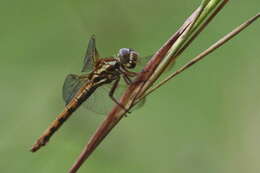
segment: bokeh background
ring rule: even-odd
[[[201,1],[179,0],[150,1],[146,0],[119,1],[121,0],[99,1],[82,0],[68,1],[12,1],[2,0],[0,10],[0,72],[1,82],[0,89],[1,95],[0,108],[0,170],[4,173],[30,172],[37,173],[47,173],[67,172],[89,138],[104,117],[98,115],[80,108],[43,149],[36,153],[30,153],[29,148],[48,125],[63,108],[64,104],[61,97],[61,90],[64,78],[69,73],[79,73],[82,66],[82,62],[88,39],[92,34],[96,34],[98,48],[102,56],[115,55],[120,47],[133,47],[142,55],[149,55],[158,49],[183,22],[199,4]],[[260,60],[259,31],[260,25],[259,21],[233,40],[201,62],[173,80],[148,98],[145,106],[125,118],[121,122],[98,148],[84,165],[79,172],[106,173],[128,173],[137,172],[144,173],[171,172],[186,173],[242,173],[246,172],[259,173],[260,169],[260,138],[259,134],[260,126]],[[260,4],[259,0],[249,1],[231,1],[179,60],[177,66],[181,65],[216,41],[220,37],[259,11]]]

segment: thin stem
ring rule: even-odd
[[[184,45],[178,52],[176,56],[178,56],[182,53],[184,52],[184,51],[192,42],[206,27],[213,19],[223,8],[229,0],[224,0],[216,9],[208,18],[202,25],[192,36]]]
[[[203,52],[194,58],[189,62],[183,66],[175,72],[166,78],[157,85],[149,90],[140,98],[138,100],[135,104],[145,97],[150,94],[163,85],[171,79],[173,78],[182,72],[196,63],[201,60],[208,55],[218,48],[222,46],[225,43],[238,34],[255,21],[260,17],[260,14],[258,14],[248,20],[242,24],[226,35],[221,39],[214,44]]]
[[[187,45],[185,48],[185,44],[188,40],[188,45],[192,42],[195,37],[189,42],[190,38],[190,37],[195,31],[200,29],[201,25],[203,22],[211,12],[214,9],[213,16],[217,14],[224,5],[229,1],[227,0],[215,0],[207,1],[209,0],[204,0],[199,7],[187,20],[188,21],[192,21],[191,23],[181,36],[176,41],[170,49],[165,57],[164,57],[162,61],[155,70],[151,76],[148,81],[146,81],[142,89],[137,97],[141,97],[153,84],[165,70],[169,65],[173,63],[176,59],[182,52],[183,50],[187,48]],[[215,9],[218,5],[221,1],[222,2],[220,6],[216,9]],[[182,49],[181,53],[180,49]],[[184,47],[184,49],[181,48]]]
[[[160,65],[164,67],[157,67],[157,72],[153,72],[156,74],[160,73],[158,71],[161,70],[160,74],[174,62],[181,54],[192,42],[199,34],[210,22],[220,11],[226,4],[229,0],[224,0],[222,1],[204,1],[200,7],[200,11],[197,13],[202,15],[201,16],[197,15],[193,21],[192,25],[188,28],[182,36],[181,39],[177,40],[175,44],[171,48],[168,52],[162,63]],[[143,96],[150,88],[146,87],[148,88],[141,90],[144,91],[140,93],[137,98],[143,98]],[[213,9],[213,7],[208,5],[210,4],[214,4],[214,8],[215,6],[216,8],[210,16],[206,19],[207,15],[206,16],[206,11],[208,15]],[[135,103],[137,103],[141,100],[137,99],[136,99]],[[153,83],[153,81],[149,83],[150,87]],[[203,23],[204,18],[207,20]],[[194,13],[195,14],[190,17],[190,18],[196,14]],[[190,36],[192,37],[190,39],[189,35]],[[204,23],[201,25],[199,24]],[[148,79],[151,80],[151,78]],[[199,10],[198,8],[197,11]],[[169,62],[166,61],[168,60]]]

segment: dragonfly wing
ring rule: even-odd
[[[98,87],[92,94],[82,105],[84,107],[93,112],[100,114],[106,114],[115,104],[109,96],[109,93],[111,86],[112,88],[112,84],[105,84],[105,85]],[[89,82],[88,78],[86,77],[83,78],[78,75],[73,74],[69,74],[66,78],[63,85],[63,100],[65,101],[66,105],[70,102],[78,91],[85,83]],[[115,92],[115,96],[118,100],[122,91],[122,87],[119,87]]]
[[[104,115],[108,113],[113,107],[116,103],[109,97],[109,93],[113,84],[105,84],[105,85],[98,87],[92,94],[81,106],[95,113]],[[78,75],[73,74],[69,74],[66,78],[63,85],[63,98],[66,104],[66,105],[70,102],[81,87],[88,82],[90,82],[87,77],[82,78]],[[121,82],[114,92],[114,97],[118,100],[119,100],[127,85],[126,85],[122,82]],[[139,108],[144,105],[146,99],[142,99],[134,108],[135,109]]]
[[[83,107],[87,108],[89,110],[98,114],[106,115],[115,105],[116,103],[109,97],[109,93],[111,88],[113,84],[106,84],[96,89],[94,93],[88,99],[84,104],[83,102]],[[126,85],[122,85],[122,84],[118,86],[116,90],[115,91],[114,96],[119,102],[119,100],[126,88]],[[141,100],[133,109],[134,110],[141,108],[145,103],[145,98]]]
[[[145,64],[154,56],[152,55],[148,55],[150,56],[142,57],[138,59],[139,63],[144,65]]]
[[[89,41],[87,50],[85,55],[83,69],[82,67],[82,72],[89,72],[93,70],[95,65],[99,58],[99,54],[97,50],[96,45],[95,37],[96,36],[92,35]]]
[[[109,92],[109,87],[103,86],[98,87],[95,91],[88,99],[84,104],[83,102],[83,107],[84,107],[93,112],[99,114],[105,115],[110,110],[111,110],[114,104],[111,99],[110,99],[108,94]]]
[[[144,105],[146,101],[146,97],[144,98],[138,103],[137,103],[135,107],[133,107],[133,110],[141,108],[143,105],[144,107]]]
[[[89,82],[90,81],[86,78],[81,78],[77,75],[73,74],[69,74],[65,79],[63,86],[63,98],[66,104],[67,105],[72,99],[80,88],[87,82]]]
[[[150,56],[143,57],[139,57],[137,63],[136,67],[134,69],[135,72],[140,72],[147,63],[152,57],[154,55],[148,55]]]

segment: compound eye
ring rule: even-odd
[[[130,55],[130,51],[132,51],[128,48],[121,48],[119,51],[119,52],[118,56],[121,57],[128,57]]]
[[[122,48],[119,50],[118,57],[120,58],[120,62],[123,64],[124,64],[128,63],[130,55],[131,49],[127,48]]]

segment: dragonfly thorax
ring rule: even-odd
[[[132,49],[128,48],[122,48],[119,50],[118,57],[119,59],[121,64],[125,67],[130,69],[135,68],[138,58],[138,53]]]
[[[112,58],[108,58],[100,59],[100,60],[96,66],[95,70],[92,73],[98,76],[100,75],[109,74],[119,75],[121,73],[117,70],[120,68],[120,61],[117,59],[110,57]]]

